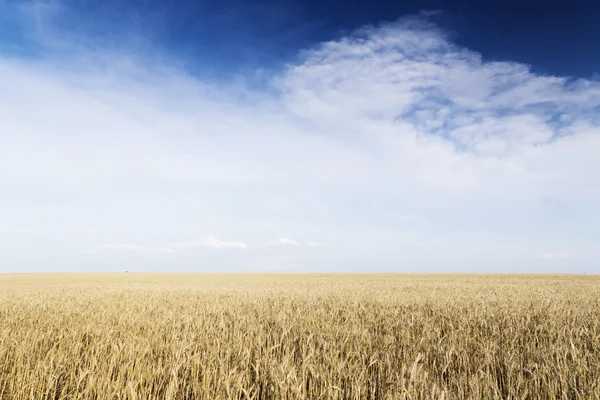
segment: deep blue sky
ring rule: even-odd
[[[349,0],[342,2],[336,0],[284,1],[262,0],[206,0],[202,1],[182,0],[65,0],[61,2],[68,13],[63,12],[58,24],[63,28],[80,32],[82,38],[90,34],[96,41],[100,38],[118,41],[134,32],[163,49],[168,49],[183,59],[189,68],[210,73],[248,69],[276,67],[296,55],[298,50],[331,39],[365,25],[389,21],[424,10],[439,10],[433,20],[452,33],[455,42],[482,54],[487,59],[514,61],[530,64],[536,73],[589,78],[600,72],[600,2],[596,0],[577,0],[550,2],[527,0],[427,0],[423,1],[361,0]],[[9,42],[22,43],[22,33],[17,30],[13,20],[0,17],[0,36],[6,48]]]

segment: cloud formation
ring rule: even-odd
[[[545,269],[530,256],[557,247],[598,260],[595,238],[600,237],[600,85],[599,81],[535,75],[523,64],[483,60],[478,53],[452,44],[443,31],[421,18],[412,18],[365,29],[304,51],[296,61],[267,76],[265,85],[258,90],[249,77],[233,82],[206,81],[180,69],[175,62],[133,49],[95,48],[93,52],[79,46],[64,46],[54,57],[53,30],[43,23],[47,56],[35,60],[0,55],[0,184],[6,194],[0,202],[7,215],[0,230],[3,256],[31,264],[28,248],[19,243],[38,243],[41,264],[46,253],[69,259],[74,242],[85,248],[95,243],[144,243],[147,236],[157,243],[169,243],[172,237],[192,237],[199,226],[225,237],[242,237],[256,243],[267,243],[280,232],[317,239],[300,247],[329,244],[317,259],[295,260],[295,265],[336,270],[472,270]],[[200,247],[219,249],[248,249],[247,243],[210,237],[164,246],[172,250]],[[257,248],[255,260],[280,265]],[[274,245],[300,245],[296,240],[283,238],[273,241]],[[418,224],[407,224],[408,215],[419,215]]]
[[[187,241],[172,243],[162,247],[143,246],[131,244],[118,244],[96,245],[92,247],[96,249],[115,250],[125,250],[139,252],[162,253],[176,253],[181,250],[199,248],[208,248],[217,250],[232,249],[246,249],[249,247],[246,243],[239,241],[223,241],[211,236],[198,239]]]
[[[169,247],[174,248],[178,248],[183,249],[190,248],[205,247],[219,250],[222,249],[246,249],[249,247],[246,243],[239,241],[226,241],[220,240],[212,236],[208,236],[201,239],[170,244]]]
[[[269,246],[298,246],[317,247],[321,247],[324,246],[320,243],[311,241],[303,242],[295,240],[288,238],[280,238],[275,240],[267,242],[268,247]]]
[[[312,123],[329,128],[332,133],[355,139],[375,156],[388,183],[407,185],[407,189],[482,194],[488,191],[516,194],[521,190],[564,195],[564,187],[572,187],[576,181],[593,179],[588,166],[598,169],[593,152],[586,149],[599,148],[598,109],[600,102],[600,83],[585,80],[571,81],[565,78],[536,76],[526,66],[508,62],[484,62],[478,54],[452,45],[443,34],[427,23],[419,20],[406,20],[395,24],[359,31],[354,36],[324,44],[308,54],[303,64],[291,67],[278,82],[286,107]],[[577,188],[578,196],[591,189],[598,196],[598,186],[582,185]]]

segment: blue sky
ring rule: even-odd
[[[534,2],[369,2],[348,1],[342,9],[337,2],[145,1],[0,1],[0,271],[174,271],[503,272],[599,272],[600,205],[600,51],[600,29],[593,20],[600,6],[591,1],[574,1],[557,6]]]

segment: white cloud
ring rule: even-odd
[[[301,243],[292,239],[288,238],[279,238],[279,239],[268,242],[267,245],[272,246],[297,246],[301,244]]]
[[[95,249],[112,250],[120,251],[119,250],[131,251],[145,253],[177,253],[181,250],[197,248],[208,248],[220,250],[227,249],[246,249],[249,247],[246,243],[239,241],[222,241],[213,236],[208,236],[200,239],[171,243],[167,245],[158,247],[156,246],[143,246],[132,244],[128,244],[124,243],[116,244],[97,245],[91,246]]]
[[[174,248],[188,248],[205,247],[215,249],[246,249],[249,247],[246,243],[239,241],[226,241],[220,240],[212,236],[208,236],[201,239],[170,244],[169,247]]]
[[[312,258],[303,265],[330,265],[334,268],[377,268],[378,262],[420,269],[493,268],[499,271],[517,265],[535,269],[528,248],[555,248],[564,244],[575,253],[598,255],[593,237],[598,237],[600,193],[600,82],[534,75],[527,66],[510,62],[484,62],[479,54],[452,44],[440,30],[420,20],[411,19],[361,31],[305,52],[299,62],[284,67],[268,79],[267,90],[252,89],[241,81],[229,83],[203,81],[168,63],[131,51],[100,48],[88,53],[75,45],[73,58],[63,49],[58,56],[29,60],[0,55],[0,169],[2,223],[0,227],[0,266],[15,258],[36,266],[52,255],[58,260],[69,259],[74,242],[86,247],[118,237],[129,243],[169,243],[172,237],[192,237],[199,228],[263,244],[283,231],[296,238],[318,238],[329,244],[323,251],[308,253],[317,243],[283,239],[274,241],[280,245],[295,243]],[[161,247],[172,250],[197,248],[248,249],[246,242],[226,241],[211,236]],[[233,252],[218,252],[227,262],[240,263]],[[419,224],[407,224],[406,209],[419,216]],[[135,245],[112,245],[113,249],[143,251]],[[32,261],[28,243],[36,243],[38,259]],[[397,243],[422,243],[428,245],[399,247]],[[281,265],[264,255],[266,264]],[[430,245],[437,254],[425,252]]]
[[[317,247],[321,247],[325,246],[321,243],[312,241],[308,241],[304,242],[295,240],[288,238],[281,238],[265,243],[269,246],[277,247],[284,246],[296,246]]]

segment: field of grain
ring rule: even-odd
[[[0,396],[1,400],[34,399],[514,399],[600,399],[600,277],[593,276],[279,275],[74,274],[70,275],[0,275]]]

